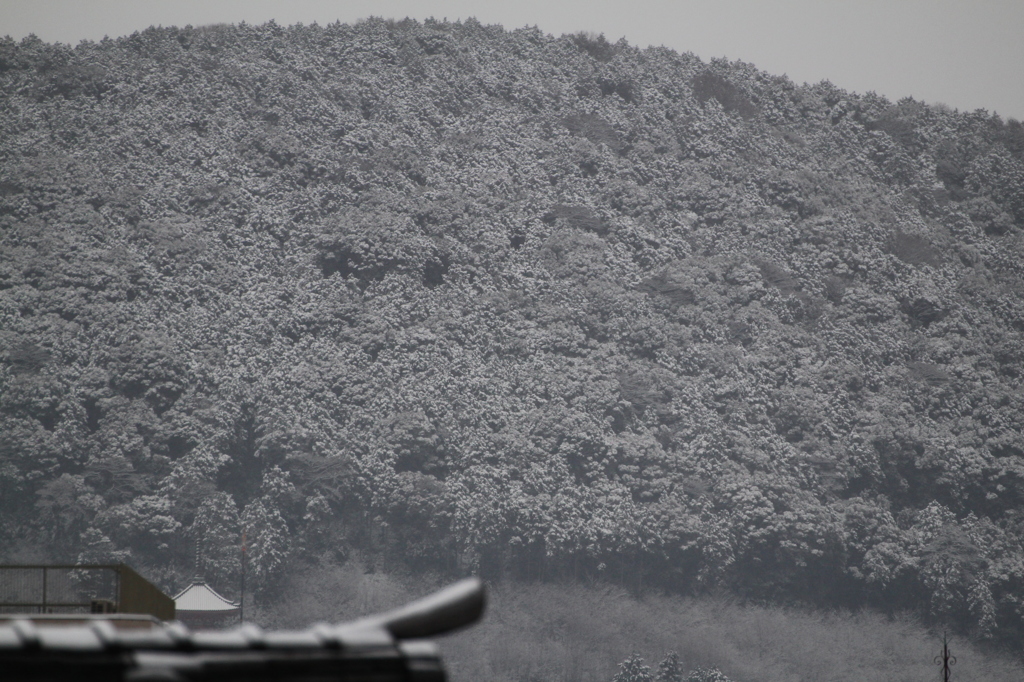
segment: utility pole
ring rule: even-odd
[[[943,682],[950,682],[951,678],[951,667],[956,664],[956,657],[951,655],[949,651],[946,633],[944,631],[943,638],[943,645],[942,654],[935,657],[934,661],[937,665],[941,665],[943,669]]]

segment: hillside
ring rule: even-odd
[[[0,41],[0,542],[2,558],[127,559],[170,591],[192,576],[197,545],[209,580],[229,587],[238,581],[238,538],[246,531],[252,582],[270,600],[292,568],[309,559],[343,562],[350,551],[413,570],[538,581],[577,577],[679,593],[721,589],[760,602],[908,609],[977,637],[1019,641],[1024,620],[1024,395],[1024,127],[1017,121],[843,91],[827,83],[800,86],[752,67],[582,35],[556,38],[533,29],[373,19],[356,25],[165,28],[72,47],[30,39]]]

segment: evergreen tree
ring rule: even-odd
[[[690,672],[686,679],[686,682],[733,682],[718,669],[713,667],[711,668],[699,668]]]
[[[619,671],[613,678],[613,682],[652,682],[651,669],[646,664],[643,658],[638,653],[634,653],[619,664]]]
[[[666,657],[659,665],[654,678],[655,682],[683,682],[684,679],[682,667],[678,654],[675,652],[670,652]]]

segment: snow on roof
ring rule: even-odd
[[[174,597],[177,611],[224,612],[237,610],[239,605],[224,598],[199,579]]]

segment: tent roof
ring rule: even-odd
[[[217,593],[201,580],[197,580],[174,597],[177,611],[222,612],[234,611],[239,608],[239,604],[229,601]]]

